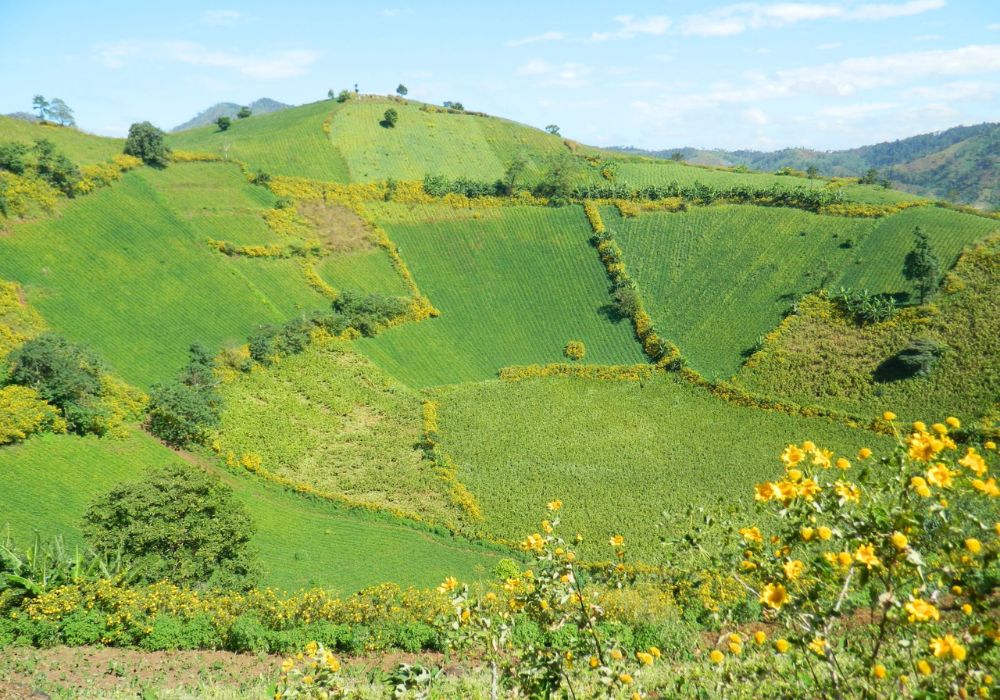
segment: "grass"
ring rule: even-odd
[[[337,290],[359,290],[401,296],[410,294],[403,279],[393,267],[387,253],[381,248],[370,249],[334,254],[324,258],[316,264],[317,274]]]
[[[872,414],[890,408],[906,420],[936,420],[952,414],[969,423],[988,415],[987,422],[996,421],[1000,405],[1000,300],[996,292],[1000,279],[1000,245],[996,242],[976,246],[961,258],[944,289],[932,299],[933,307],[927,310],[907,309],[888,322],[863,326],[843,317],[830,303],[813,298],[800,306],[800,313],[788,318],[734,379],[736,383],[749,391],[811,404],[816,403],[848,411]],[[880,382],[879,366],[909,344],[913,338],[932,338],[946,350],[928,376]]]
[[[249,510],[257,530],[254,541],[267,572],[263,584],[290,591],[313,585],[349,592],[386,581],[423,587],[435,585],[448,574],[477,578],[494,565],[499,555],[468,543],[405,526],[390,519],[349,510],[323,500],[301,496],[252,476],[214,469]],[[62,533],[70,544],[81,542],[77,526],[90,500],[121,481],[138,479],[146,468],[178,461],[179,457],[142,433],[133,432],[124,441],[48,434],[33,438],[18,446],[0,448],[0,491],[3,495],[0,526],[7,522],[18,540],[29,539],[36,528],[44,536]]]
[[[233,121],[231,127],[223,133],[214,126],[201,127],[168,135],[167,144],[176,149],[214,153],[245,162],[253,170],[261,169],[272,175],[286,175],[340,182],[349,182],[348,168],[344,157],[323,131],[323,123],[337,107],[337,102],[327,100],[277,112]]]
[[[71,127],[61,127],[48,124],[44,125],[10,117],[0,116],[0,143],[9,142],[18,142],[30,145],[37,139],[47,139],[54,144],[59,152],[63,153],[78,165],[88,165],[109,160],[123,151],[124,139],[103,137],[83,132]]]
[[[611,364],[643,362],[643,356],[627,322],[612,323],[602,310],[609,302],[605,272],[588,242],[589,228],[580,206],[555,209],[532,207],[504,207],[477,219],[449,219],[446,211],[441,219],[430,222],[388,223],[384,226],[398,245],[419,286],[441,312],[440,318],[393,328],[375,338],[360,341],[359,348],[389,372],[413,387],[492,378],[498,369],[508,365],[564,361],[562,351],[569,339],[584,341],[587,362]]]
[[[802,418],[736,406],[719,400],[669,374],[659,373],[650,382],[596,382],[567,378],[535,379],[516,382],[493,381],[438,389],[441,443],[459,465],[459,477],[480,501],[488,530],[498,537],[517,539],[537,530],[547,501],[558,498],[566,504],[560,514],[566,531],[583,533],[582,556],[605,559],[612,555],[606,541],[613,534],[623,534],[631,552],[655,563],[662,512],[679,513],[689,505],[713,510],[746,508],[752,503],[753,483],[775,478],[782,471],[778,456],[787,443],[812,439],[819,445],[851,456],[860,446],[882,447],[887,440],[822,420]]]
[[[221,442],[223,451],[231,450],[237,455],[253,452],[261,456],[266,469],[281,476],[362,503],[404,511],[435,521],[458,521],[462,514],[448,502],[447,489],[417,446],[422,435],[420,399],[407,388],[389,379],[366,359],[350,351],[346,342],[313,345],[301,354],[288,357],[270,369],[242,376],[223,388],[226,408],[222,415]]]
[[[799,210],[744,206],[697,207],[682,213],[655,212],[624,220],[615,209],[606,206],[601,213],[625,254],[625,262],[636,281],[659,331],[678,344],[692,366],[709,377],[726,377],[736,373],[748,351],[779,323],[794,301],[813,288],[835,289],[844,286],[896,294],[911,289],[902,276],[903,259],[913,243],[913,227],[924,226],[945,267],[952,265],[963,247],[999,227],[996,221],[934,207],[912,208],[882,219],[860,219],[817,215]]]
[[[242,342],[261,323],[282,321],[300,312],[326,306],[328,302],[308,286],[295,260],[256,260],[228,258],[209,248],[205,241],[212,234],[232,232],[234,238],[268,235],[253,210],[270,197],[242,181],[236,168],[219,164],[174,165],[161,172],[144,168],[125,175],[121,182],[68,204],[59,218],[14,225],[11,235],[0,239],[0,277],[23,284],[29,301],[53,329],[95,348],[121,377],[145,387],[175,374],[186,360],[187,346],[198,340],[213,348]]]

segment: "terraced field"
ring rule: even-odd
[[[223,133],[214,126],[202,127],[168,135],[167,142],[172,148],[214,153],[245,162],[252,170],[261,169],[273,175],[288,175],[346,183],[350,178],[347,164],[343,156],[324,131],[323,124],[338,106],[335,101],[326,100],[295,108],[233,121],[232,126]]]
[[[919,224],[927,230],[933,245],[946,266],[953,264],[962,247],[997,229],[1000,222],[933,207],[913,208],[880,220],[823,216],[792,209],[739,206],[712,206],[676,213],[655,212],[624,220],[609,206],[601,212],[624,252],[626,264],[639,285],[657,329],[677,343],[693,367],[710,377],[728,377],[738,369],[747,350],[778,324],[794,300],[812,288],[849,286],[876,292],[901,293],[911,288],[901,275],[903,261],[913,242],[913,228]]]
[[[0,277],[24,284],[29,302],[38,309],[52,328],[95,348],[123,378],[143,386],[174,375],[186,360],[187,347],[196,340],[213,347],[239,343],[261,323],[280,321],[329,303],[307,285],[296,261],[228,258],[209,248],[205,239],[220,232],[248,240],[269,235],[252,208],[271,197],[244,183],[235,167],[216,164],[184,164],[161,170],[141,169],[125,175],[120,183],[69,203],[58,218],[13,225],[11,235],[0,238]]]
[[[783,471],[778,456],[787,443],[809,440],[851,457],[862,446],[885,446],[886,439],[821,420],[801,418],[730,405],[670,375],[660,373],[648,382],[601,382],[561,378],[487,382],[437,389],[442,445],[459,465],[459,477],[480,501],[488,530],[501,537],[522,539],[527,533],[536,532],[547,501],[558,498],[565,502],[561,517],[566,532],[583,532],[582,555],[606,560],[612,553],[606,542],[612,534],[624,534],[630,553],[656,563],[661,512],[680,513],[688,504],[710,510],[744,508],[752,501],[753,483],[774,478]]]
[[[393,328],[372,339],[359,340],[359,348],[377,363],[412,387],[491,378],[505,365],[564,361],[562,351],[569,339],[582,340],[586,347],[586,362],[611,364],[643,362],[644,358],[628,323],[610,321],[604,310],[609,301],[606,275],[589,242],[590,231],[580,206],[553,209],[534,207],[504,207],[480,219],[452,219],[446,213],[438,221],[402,223],[402,217],[384,226],[401,250],[420,288],[441,312],[440,318]]]
[[[297,495],[256,478],[215,470],[248,508],[258,530],[254,541],[267,572],[263,584],[289,590],[316,585],[347,592],[388,581],[417,586],[434,586],[447,575],[458,575],[472,579],[482,577],[499,560],[497,554],[468,543],[411,528],[388,519],[347,510],[329,502]],[[19,541],[30,540],[36,530],[44,536],[63,533],[69,545],[81,542],[77,526],[90,500],[122,481],[137,479],[145,468],[178,461],[178,457],[142,433],[133,433],[123,441],[48,434],[33,438],[21,446],[0,448],[0,530],[7,523]]]

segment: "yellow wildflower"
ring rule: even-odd
[[[962,613],[966,615],[971,615],[973,611],[973,607],[968,603],[966,603],[961,606]]]
[[[458,585],[457,579],[453,577],[447,577],[442,584],[438,586],[437,591],[440,593],[448,593],[456,589]]]
[[[802,443],[802,450],[810,453],[816,451],[816,445],[811,440],[807,440]]]
[[[781,461],[785,464],[786,468],[790,468],[796,466],[805,456],[802,450],[797,445],[789,444],[781,454]]]
[[[311,641],[306,645],[304,650],[306,655],[311,656],[315,655],[318,650],[318,643],[315,641]]]
[[[290,658],[286,658],[283,662],[281,668],[284,673],[288,673],[294,667],[295,663],[294,659]]]
[[[974,538],[967,538],[964,543],[967,550],[971,553],[975,555],[980,553],[982,548],[982,544],[978,539]]]
[[[722,663],[724,659],[724,654],[719,650],[715,649],[710,653],[709,657],[712,662],[718,664]]]
[[[767,636],[765,632],[759,629],[753,636],[754,641],[758,645],[763,645],[767,640]]]
[[[832,535],[832,531],[829,527],[825,526],[820,526],[817,531],[819,538],[824,541],[831,539]]]
[[[597,668],[600,664],[600,663],[599,659],[595,656],[591,656],[589,662],[589,666],[592,668]]]
[[[770,482],[764,482],[755,485],[755,500],[762,502],[766,502],[775,498],[777,494],[773,484]]]
[[[897,531],[892,534],[890,539],[894,547],[898,550],[905,550],[908,546],[908,540],[906,536],[902,533]]]
[[[618,679],[621,683],[625,685],[629,685],[633,682],[633,678],[630,674],[626,673],[619,673]]]
[[[653,646],[648,649],[648,652],[655,658],[659,658],[661,657],[661,653],[658,647]]]
[[[930,647],[935,657],[940,658],[946,658],[950,656],[961,663],[966,657],[966,649],[952,634],[947,634],[943,637],[933,638],[930,643]]]
[[[989,440],[984,443],[984,448],[988,450],[997,450],[997,445],[995,441]]]
[[[911,487],[915,490],[917,494],[924,498],[928,498],[932,495],[925,479],[919,476],[915,476],[911,478],[910,483]]]
[[[909,457],[913,460],[927,462],[934,458],[945,446],[945,443],[939,438],[925,432],[916,432],[907,437],[908,453]]]
[[[859,546],[854,556],[855,560],[864,565],[870,570],[873,568],[881,565],[880,559],[876,556],[874,547],[871,543]]]
[[[547,520],[543,520],[541,523],[541,528],[545,533],[550,534],[554,531],[551,523]]]
[[[958,463],[974,472],[978,477],[982,477],[986,472],[988,468],[984,459],[977,451],[974,447],[969,447],[965,456],[959,459]]]
[[[922,421],[918,420],[913,422],[913,429],[918,432],[927,432],[927,425]]]
[[[927,480],[930,484],[940,488],[950,488],[952,485],[952,478],[958,474],[950,470],[944,463],[938,462],[931,467],[926,473]]]
[[[783,564],[783,569],[786,577],[791,581],[793,581],[799,578],[803,572],[805,567],[802,561],[798,560],[793,560]]]
[[[861,493],[859,487],[854,484],[849,482],[837,481],[835,484],[835,491],[844,503],[848,502],[859,503]]]
[[[837,469],[845,470],[849,469],[851,465],[850,461],[842,457],[837,459],[836,463]]]
[[[797,491],[799,495],[808,501],[812,501],[816,495],[821,491],[821,487],[812,479],[805,479],[798,487]]]
[[[933,619],[936,621],[940,619],[940,612],[934,605],[918,598],[908,602],[904,605],[904,609],[908,614],[908,619],[910,623],[919,622],[925,622]]]
[[[558,499],[548,502],[547,506],[550,511],[557,511],[561,509],[563,505],[562,501]]]
[[[917,669],[920,674],[924,676],[928,676],[932,674],[932,668],[930,664],[925,660],[922,659],[917,662]]]
[[[872,449],[865,447],[859,450],[858,455],[858,459],[864,460],[868,458],[872,455]]]
[[[827,642],[821,637],[816,637],[809,643],[808,648],[816,654],[822,656],[826,654]]]
[[[609,544],[613,547],[622,547],[624,544],[624,537],[621,535],[615,535],[609,539]]]
[[[539,553],[544,552],[545,540],[539,533],[535,533],[528,536],[521,544],[522,549]]]
[[[619,661],[624,658],[622,652],[616,648],[611,650],[610,655],[613,660]]]
[[[889,421],[893,421],[897,418],[896,414],[890,411],[885,411],[882,416],[884,420]]]
[[[778,653],[782,654],[786,653],[790,649],[790,645],[788,641],[784,639],[779,639],[774,642],[775,649]]]
[[[739,533],[745,541],[758,543],[762,542],[762,535],[759,529],[756,526],[752,527],[739,529]]]
[[[977,490],[992,497],[1000,496],[1000,488],[998,486],[994,477],[990,477],[988,480],[984,481],[981,479],[973,479],[970,484]]]
[[[811,540],[814,534],[814,529],[810,527],[802,527],[800,530],[800,535],[803,540],[807,542]]]
[[[761,592],[759,599],[761,603],[776,610],[780,609],[788,600],[787,591],[783,585],[779,583],[775,584],[771,583],[766,583]]]
[[[945,421],[950,427],[957,429],[961,427],[961,422],[957,418],[953,416],[948,416]]]
[[[887,674],[887,671],[884,665],[878,663],[872,668],[872,673],[876,678],[880,680],[885,678]]]

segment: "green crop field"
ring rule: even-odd
[[[783,472],[778,456],[786,444],[810,439],[841,454],[853,455],[860,446],[886,446],[887,439],[821,420],[802,418],[730,405],[668,374],[659,374],[647,382],[600,382],[563,378],[535,379],[516,382],[493,381],[438,389],[441,443],[459,465],[459,477],[480,501],[488,529],[499,537],[520,539],[537,529],[548,501],[557,498],[565,501],[561,515],[567,533],[584,533],[583,555],[607,559],[612,551],[605,545],[611,534],[624,534],[630,550],[654,562],[661,511],[679,512],[689,504],[713,510],[751,504],[754,483],[774,478]]]
[[[11,141],[31,145],[36,139],[47,139],[55,145],[58,151],[63,153],[78,165],[88,165],[109,160],[123,151],[124,139],[110,138],[93,135],[70,127],[61,127],[47,124],[43,125],[0,115],[0,143]]]
[[[760,337],[772,330],[799,296],[820,286],[835,290],[844,285],[879,292],[899,293],[910,289],[901,272],[906,252],[912,247],[914,226],[923,226],[946,267],[953,263],[962,247],[998,228],[997,221],[933,207],[913,208],[879,220],[824,216],[792,209],[739,206],[697,207],[681,213],[656,212],[625,220],[613,208],[605,207],[601,213],[625,254],[625,262],[639,286],[658,331],[678,344],[693,367],[710,377],[731,377]]]
[[[413,387],[489,378],[506,365],[564,361],[562,351],[569,340],[583,340],[587,351],[586,362],[611,364],[643,362],[644,358],[628,322],[612,322],[602,310],[609,302],[606,275],[588,240],[591,233],[580,206],[553,209],[534,207],[506,207],[478,220],[451,220],[446,217],[433,223],[387,223],[385,227],[402,252],[420,288],[441,312],[440,318],[393,328],[375,338],[359,341],[359,348],[391,373]]]
[[[383,518],[348,510],[326,501],[300,496],[251,476],[215,470],[248,508],[257,530],[254,541],[266,570],[264,584],[288,591],[315,585],[346,592],[388,581],[404,585],[433,586],[449,574],[477,579],[494,566],[500,555],[462,541],[408,527]],[[146,468],[176,462],[180,458],[143,434],[135,432],[123,441],[49,434],[37,437],[19,446],[0,448],[0,531],[6,523],[19,542],[29,541],[35,531],[44,536],[62,534],[70,545],[81,543],[78,524],[90,500],[122,481],[137,479]]]
[[[803,186],[811,189],[820,188],[825,184],[826,180],[811,180],[806,178],[791,176],[780,176],[769,173],[728,171],[663,160],[627,158],[620,163],[615,180],[625,182],[632,186],[639,187],[677,182],[683,185],[689,185],[698,182],[719,187],[746,185],[758,187],[768,187],[775,184],[787,188],[798,186]]]
[[[433,466],[417,447],[422,431],[420,400],[411,390],[391,380],[344,342],[333,342],[287,358],[269,370],[243,376],[223,387],[226,409],[223,413],[220,440],[223,452],[260,454],[263,467],[272,473],[360,503],[396,509],[435,521],[457,521],[461,515],[448,501],[447,488],[433,472]]]
[[[392,295],[406,296],[409,292],[403,279],[393,267],[387,253],[381,248],[371,249],[334,254],[324,258],[316,264],[316,270],[320,277],[335,289],[344,290],[361,290],[367,292],[379,292]]]
[[[162,172],[144,168],[125,175],[121,182],[69,203],[58,218],[14,225],[10,235],[0,238],[0,277],[24,284],[28,298],[52,328],[94,347],[123,378],[144,386],[174,375],[186,360],[187,347],[196,340],[213,347],[241,343],[260,323],[279,322],[300,312],[326,306],[328,302],[308,287],[296,260],[230,259],[207,247],[206,238],[221,233],[248,240],[269,235],[252,211],[256,203],[264,203],[271,195],[258,193],[241,179],[237,168],[218,164],[173,165]]]
[[[427,174],[490,180],[500,177],[509,162],[522,151],[529,159],[529,174],[538,175],[544,168],[544,157],[565,150],[560,138],[532,128],[501,119],[462,114],[423,112],[417,104],[383,100],[373,101],[348,102],[336,111],[331,127],[330,138],[345,156],[353,181],[364,181],[387,179],[421,179]],[[384,113],[390,107],[397,111],[399,118],[394,129],[381,126]]]
[[[323,131],[323,123],[338,106],[333,100],[326,100],[295,108],[233,121],[232,126],[223,133],[214,126],[201,127],[168,135],[167,142],[172,148],[190,151],[210,152],[245,162],[253,170],[261,169],[272,175],[287,175],[347,183],[349,179],[347,165],[342,154]]]

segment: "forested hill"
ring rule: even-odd
[[[201,126],[206,126],[212,124],[220,117],[236,118],[243,105],[230,102],[224,102],[215,104],[184,123],[173,128],[173,133]],[[258,99],[246,106],[255,114],[264,114],[287,109],[292,106],[289,105],[266,97]]]
[[[755,170],[775,171],[786,167],[804,171],[813,166],[823,176],[863,176],[871,169],[879,170],[878,177],[887,177],[896,187],[924,195],[989,208],[1000,206],[1000,123],[984,123],[972,126],[959,126],[943,131],[919,135],[899,140],[837,151],[820,151],[802,148],[788,148],[770,152],[747,150],[727,151],[719,149],[707,150],[688,147],[650,151],[632,148],[617,148],[613,150],[662,158],[677,158],[679,153],[686,161],[698,164],[730,166],[744,165]]]

